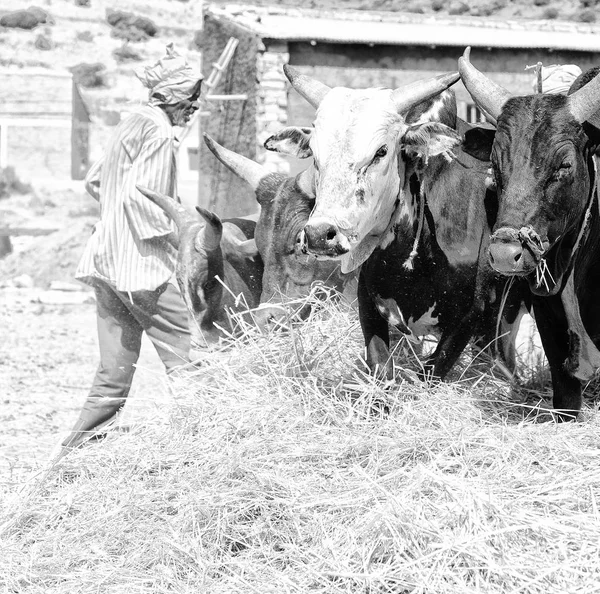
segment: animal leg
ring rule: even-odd
[[[581,382],[566,371],[564,365],[565,361],[569,359],[569,340],[566,319],[560,297],[545,297],[538,299],[534,298],[533,306],[538,329],[544,350],[550,366],[553,386],[553,405],[559,422],[576,420],[582,404],[581,387]]]
[[[367,364],[371,372],[377,377],[384,380],[394,380],[393,362],[389,350],[389,329],[387,321],[383,319],[376,307],[367,289],[362,272],[361,272],[357,290],[359,309],[359,318],[365,343]]]
[[[435,351],[426,361],[424,365],[426,369],[430,369],[433,377],[443,380],[454,365],[465,348],[479,322],[480,311],[472,309],[469,313],[454,329],[449,332],[444,332]]]

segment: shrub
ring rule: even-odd
[[[553,7],[549,7],[542,13],[542,17],[545,19],[556,19],[559,15],[559,10]]]
[[[424,12],[424,8],[417,2],[413,2],[406,6],[406,11],[412,13],[419,14],[423,14]]]
[[[448,13],[451,15],[460,15],[465,13],[469,11],[469,5],[463,2],[455,2],[451,3]]]
[[[158,32],[158,28],[152,20],[146,17],[137,16],[132,13],[107,9],[106,20],[112,28],[112,36],[118,38],[128,41],[142,41],[150,37],[154,37]]]
[[[23,10],[19,10],[7,13],[0,17],[0,25],[9,28],[18,28],[28,30],[34,29],[36,27],[41,24],[54,24],[54,21],[48,12],[38,7],[33,6]]]
[[[576,15],[576,20],[587,23],[592,23],[596,21],[596,14],[595,10],[589,9],[585,9],[587,10],[583,10]]]
[[[115,59],[119,63],[134,62],[143,60],[143,57],[130,46],[128,41],[125,41],[120,48],[115,49],[112,53]]]
[[[547,6],[549,3],[550,5],[550,0],[534,0],[534,5],[537,6]]]
[[[76,33],[76,39],[81,41],[88,42],[93,42],[94,38],[93,34],[88,30],[84,31],[81,31]]]
[[[431,6],[433,11],[437,12],[443,9],[446,4],[447,3],[443,0],[433,0]]]
[[[80,63],[70,68],[76,83],[83,87],[90,88],[107,87],[104,72],[106,68],[104,64],[100,63]]]

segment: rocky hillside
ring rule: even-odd
[[[39,25],[29,30],[0,27],[0,66],[37,67],[74,70],[83,78],[85,95],[97,123],[113,124],[121,104],[142,99],[145,93],[140,85],[132,84],[132,71],[163,54],[165,44],[172,40],[188,54],[189,60],[200,59],[196,43],[203,3],[198,0],[42,0],[35,6],[48,14]],[[600,0],[483,0],[465,2],[461,0],[308,0],[301,5],[305,7],[341,10],[350,9],[421,13],[429,15],[466,15],[506,19],[533,19],[546,18],[592,22],[596,19],[596,5]],[[298,0],[250,0],[247,4],[297,8]],[[13,0],[0,0],[0,21],[17,8]]]

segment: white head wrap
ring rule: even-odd
[[[574,81],[582,72],[578,66],[574,65],[553,65],[546,67],[542,67],[542,92],[545,94],[566,94],[571,85]],[[537,83],[537,75],[533,82],[533,88],[534,92],[538,92]]]
[[[190,97],[198,81],[203,79],[202,74],[190,66],[185,59],[176,50],[172,42],[166,46],[166,56],[160,59],[155,65],[145,67],[143,73],[135,73],[143,85],[149,89],[150,105],[165,104],[174,104]],[[163,99],[153,97],[154,94],[159,94]]]

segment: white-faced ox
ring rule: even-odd
[[[261,208],[256,227],[255,237],[256,245],[264,263],[264,271],[262,285],[261,304],[277,304],[305,298],[316,283],[342,291],[350,275],[342,275],[338,262],[320,261],[313,255],[302,253],[300,235],[314,206],[313,183],[314,170],[310,167],[305,171],[293,177],[271,172],[265,167],[220,145],[206,134],[205,143],[218,159],[252,187]],[[300,315],[308,313],[305,308]],[[260,318],[260,311],[255,314]]]
[[[285,72],[292,84],[317,110],[313,129],[285,129],[265,142],[267,148],[314,159],[316,204],[305,228],[305,250],[322,258],[341,259],[343,272],[361,266],[358,291],[359,313],[370,368],[383,370],[388,378],[394,374],[389,352],[389,323],[404,333],[418,337],[432,334],[439,336],[438,348],[426,363],[435,377],[445,377],[472,336],[482,335],[493,341],[500,294],[493,273],[483,257],[489,232],[484,205],[487,167],[462,152],[460,136],[456,129],[456,108],[453,91],[444,91],[458,79],[452,73],[397,90],[330,88],[286,67]]]
[[[176,277],[183,297],[194,323],[194,337],[200,346],[208,346],[216,343],[230,331],[228,312],[241,312],[259,305],[262,289],[263,263],[257,251],[254,241],[256,221],[245,218],[233,218],[221,220],[217,215],[199,207],[195,208],[202,218],[196,217],[177,201],[170,197],[139,186],[139,191],[163,209],[177,225],[179,237],[178,258],[176,268]]]
[[[490,262],[497,271],[508,276],[526,278],[530,287],[535,317],[552,375],[553,402],[559,421],[575,418],[581,406],[581,382],[593,377],[600,366],[600,313],[600,222],[595,155],[600,143],[600,77],[596,76],[598,70],[584,74],[573,83],[568,96],[539,94],[515,97],[478,71],[470,62],[468,49],[458,63],[464,84],[478,105],[497,122],[496,132],[473,144],[472,152],[486,159],[490,154],[498,197],[498,211],[489,250]]]

